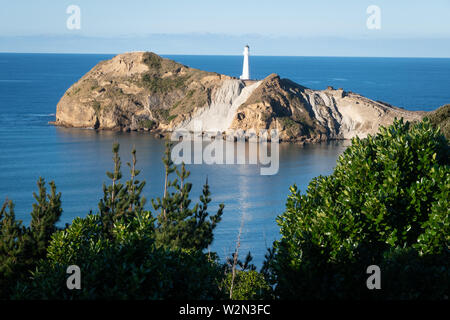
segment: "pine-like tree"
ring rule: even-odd
[[[136,168],[137,159],[136,156],[136,151],[133,147],[132,154],[132,162],[127,164],[130,169],[130,179],[124,183],[121,183],[122,174],[121,169],[121,162],[119,154],[119,144],[115,143],[112,150],[113,154],[114,168],[113,172],[105,172],[112,182],[110,186],[103,185],[103,197],[99,203],[99,209],[105,231],[109,233],[112,229],[115,222],[120,220],[126,222],[130,221],[135,215],[143,212],[146,199],[140,195],[145,185],[145,181],[138,181],[137,176],[141,173]]]
[[[136,155],[136,150],[137,149],[133,148],[132,153],[132,162],[127,163],[130,169],[130,179],[126,182],[128,193],[130,200],[130,205],[128,209],[129,212],[138,211],[142,211],[146,202],[145,198],[141,196],[142,191],[145,186],[146,182],[137,180],[137,176],[140,174],[140,170],[136,169],[137,160]]]
[[[61,204],[61,194],[56,192],[56,187],[54,183],[50,181],[51,193],[47,194],[44,179],[40,178],[37,183],[38,187],[38,194],[33,193],[36,202],[31,213],[31,222],[29,227],[23,226],[22,221],[15,218],[14,206],[12,201],[5,201],[0,212],[0,298],[7,298],[17,281],[25,279],[30,275],[30,271],[34,269],[40,259],[45,258],[48,245],[51,239],[52,235],[57,229],[56,224],[59,220],[62,213]]]
[[[119,143],[114,143],[112,148],[113,156],[114,168],[113,172],[106,171],[107,177],[113,182],[108,186],[103,182],[103,197],[99,203],[99,209],[105,231],[108,232],[112,229],[115,219],[119,216],[123,215],[129,206],[128,200],[125,196],[127,192],[126,185],[124,185],[119,181],[122,177],[121,168],[121,161],[119,155]]]
[[[34,259],[37,260],[45,257],[47,247],[51,239],[52,234],[57,230],[56,224],[59,220],[62,214],[61,201],[61,193],[56,193],[56,187],[53,181],[49,183],[52,192],[48,195],[45,185],[45,181],[41,176],[37,182],[38,190],[38,194],[32,193],[36,201],[33,205],[33,209],[31,213],[31,220],[29,232],[32,242]]]
[[[24,260],[25,244],[27,235],[26,232],[26,228],[22,225],[21,221],[16,221],[13,202],[9,200],[6,200],[3,205],[0,212],[0,299],[8,298],[8,293],[21,274],[26,268],[26,264]]]
[[[181,167],[181,171],[177,170],[170,158],[171,144],[167,143],[163,161],[166,170],[165,175],[164,197],[152,201],[153,209],[160,212],[157,218],[156,233],[156,243],[162,246],[172,248],[179,248],[199,250],[205,249],[212,243],[213,237],[213,231],[220,221],[223,213],[224,205],[220,204],[217,213],[211,217],[207,211],[209,202],[211,201],[208,180],[206,180],[199,203],[190,208],[191,201],[189,196],[192,188],[192,184],[185,181],[191,173],[186,170],[184,162]],[[169,175],[175,171],[178,177],[171,181]]]

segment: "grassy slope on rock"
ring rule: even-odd
[[[443,135],[448,139],[450,139],[450,121],[449,117],[450,113],[450,104],[448,104],[441,107],[434,111],[430,112],[427,116],[429,118],[431,123],[435,126],[439,126]]]
[[[149,72],[142,74],[141,85],[148,90],[150,95],[162,95],[167,97],[168,93],[172,92],[173,96],[171,105],[168,109],[156,111],[160,121],[169,122],[181,114],[186,114],[192,112],[197,107],[202,107],[210,101],[210,89],[205,87],[200,80],[205,77],[213,75],[216,76],[219,74],[204,71],[188,67],[174,61],[163,58],[151,52],[144,53],[143,61],[149,68]]]

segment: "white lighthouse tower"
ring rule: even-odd
[[[243,53],[244,57],[243,64],[243,71],[241,76],[240,77],[241,80],[248,80],[250,79],[249,64],[249,47],[247,44],[244,48],[244,52]]]

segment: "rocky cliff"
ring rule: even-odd
[[[177,128],[196,129],[200,123],[203,131],[218,131],[225,132],[238,129],[259,131],[263,129],[279,129],[281,140],[304,142],[334,139],[347,139],[357,136],[364,137],[377,131],[380,125],[389,125],[395,117],[410,120],[420,120],[424,112],[411,112],[369,99],[357,94],[338,89],[329,88],[321,91],[312,90],[273,74],[260,81],[242,81],[236,78],[191,68],[149,52],[133,52],[119,55],[110,60],[101,62],[66,91],[57,106],[55,125],[102,129],[127,130],[144,130],[158,132],[170,132]]]

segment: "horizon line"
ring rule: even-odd
[[[114,53],[110,52],[28,52],[6,51],[0,51],[0,54],[37,54],[70,55],[118,55],[127,53],[138,52],[152,52],[160,56],[217,56],[238,57],[242,57],[242,55],[232,54],[191,54],[169,53],[157,53],[153,51],[143,50],[136,50],[134,51],[127,51],[119,53],[115,52]],[[361,56],[319,55],[274,55],[254,54],[249,56],[258,57],[294,57],[317,58],[377,58],[400,59],[450,59],[450,56]]]

